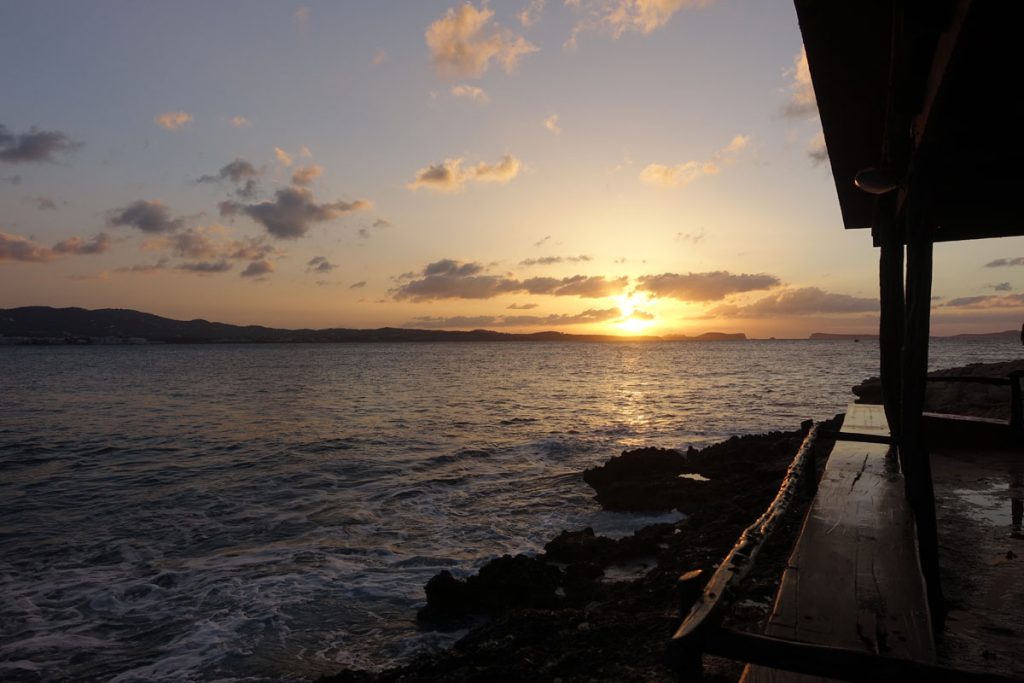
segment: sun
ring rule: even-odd
[[[622,317],[613,325],[616,329],[634,334],[644,331],[655,323],[654,317],[647,312],[639,309],[639,305],[649,302],[632,294],[617,297],[618,306]]]
[[[615,324],[618,329],[635,334],[641,332],[654,324],[653,320],[644,319],[633,317],[629,317]]]

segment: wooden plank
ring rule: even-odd
[[[797,641],[852,649],[927,662],[935,661],[931,622],[918,559],[914,518],[904,496],[903,481],[885,445],[843,441],[836,443],[784,575],[765,635]],[[889,434],[882,405],[849,405],[843,431],[883,435]],[[767,681],[822,681],[826,679],[749,666],[742,680],[747,683]]]

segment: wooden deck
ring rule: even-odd
[[[930,620],[918,556],[915,526],[897,464],[887,455],[888,445],[839,440],[835,445],[782,580],[766,635],[808,643],[863,650],[872,653],[930,663],[936,659]],[[842,432],[889,436],[886,420],[881,405],[849,405]],[[747,683],[784,681],[817,682],[829,680],[750,665],[741,680]]]

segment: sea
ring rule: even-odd
[[[767,341],[724,342],[311,344],[0,347],[0,681],[303,681],[346,667],[380,669],[406,660],[421,650],[448,646],[463,633],[430,631],[415,622],[425,582],[442,569],[463,577],[500,554],[535,553],[563,529],[590,528],[617,537],[656,521],[679,519],[679,513],[650,516],[603,512],[580,474],[631,447],[700,447],[735,435],[796,428],[802,420],[830,418],[854,399],[850,387],[879,372],[876,341]],[[932,368],[1015,359],[1023,354],[1015,338],[933,339],[929,355]]]

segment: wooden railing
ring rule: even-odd
[[[1009,425],[1012,430],[1017,431],[1024,429],[1024,394],[1021,387],[1021,379],[1024,375],[1024,371],[1015,371],[1004,377],[968,376],[959,375],[935,376],[926,377],[929,383],[954,383],[977,384],[996,386],[1009,386],[1011,394],[1010,399],[1010,406]]]

